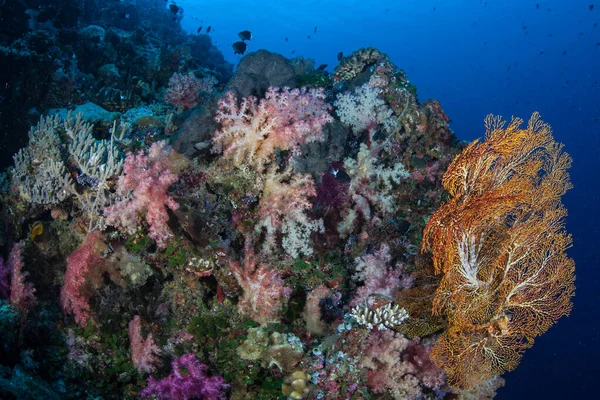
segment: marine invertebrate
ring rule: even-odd
[[[254,229],[260,232],[264,227],[266,231],[265,243],[263,247],[265,251],[272,252],[275,248],[276,234],[279,230],[283,233],[282,246],[287,253],[296,258],[302,254],[310,256],[313,252],[311,238],[311,233],[324,230],[322,220],[310,220],[306,213],[313,206],[309,198],[316,195],[313,178],[308,174],[293,174],[290,166],[283,173],[277,173],[274,168],[270,169],[264,180],[263,192],[260,202],[258,213],[261,219]]]
[[[215,77],[211,76],[200,79],[196,78],[193,72],[185,74],[175,72],[169,80],[168,86],[165,95],[165,101],[170,104],[176,107],[182,111],[186,109],[194,108],[198,102],[198,94],[201,92],[211,93],[216,85],[217,81]]]
[[[108,250],[108,246],[102,241],[102,237],[100,231],[95,231],[87,235],[83,243],[67,257],[67,268],[65,273],[64,282],[60,294],[60,302],[63,312],[74,315],[76,322],[81,325],[85,325],[90,316],[90,309],[89,300],[92,295],[92,290],[97,287],[103,282],[104,265],[104,258],[101,256]]]
[[[141,317],[137,315],[128,323],[128,334],[130,342],[131,354],[131,359],[134,366],[140,373],[144,372],[149,373],[154,371],[160,362],[158,356],[161,352],[154,340],[152,334],[150,334],[144,339],[142,335]]]
[[[170,218],[166,209],[177,210],[179,205],[173,198],[167,194],[167,189],[178,180],[172,157],[174,153],[165,141],[153,143],[147,154],[141,151],[136,155],[128,152],[123,169],[123,174],[118,178],[117,193],[124,198],[105,209],[106,220],[107,224],[117,226],[129,234],[133,234],[138,229],[141,214],[145,213],[145,219],[149,226],[149,237],[155,240],[159,247],[165,247],[167,239],[173,236],[167,223]]]
[[[363,71],[369,66],[384,61],[388,60],[388,56],[372,46],[367,48],[362,48],[343,58],[338,66],[336,66],[334,73],[334,78],[343,81],[351,80]]]
[[[380,97],[382,90],[371,86],[367,83],[359,87],[354,93],[348,92],[338,94],[337,99],[334,103],[336,111],[342,122],[353,127],[353,132],[357,135],[366,129],[369,134],[369,139],[373,137],[378,126],[381,125],[387,134],[393,134],[397,129],[397,123],[393,116],[393,112]]]
[[[294,154],[299,154],[301,144],[322,139],[322,126],[333,120],[327,111],[332,107],[324,102],[325,95],[322,89],[295,89],[270,87],[265,98],[259,101],[251,96],[243,99],[238,107],[236,95],[229,91],[219,102],[219,108],[215,118],[221,125],[221,129],[215,133],[213,152],[221,152],[232,157],[234,165],[239,166],[243,163],[253,166],[257,170],[262,171],[266,164],[270,162],[276,149],[289,150]]]
[[[399,325],[409,317],[409,316],[405,309],[396,304],[392,306],[392,302],[372,310],[368,305],[362,304],[352,309],[350,316],[360,325],[369,328],[367,329],[385,330]]]
[[[208,400],[222,400],[226,399],[225,391],[230,387],[225,382],[223,378],[219,376],[207,376],[208,367],[200,362],[192,352],[181,356],[172,361],[172,371],[170,375],[158,381],[152,377],[148,378],[148,385],[140,394],[141,397],[146,398],[151,396],[155,396],[161,399],[178,400],[189,400],[193,399]]]
[[[24,281],[28,274],[27,272],[22,272],[23,263],[21,254],[25,243],[22,241],[13,245],[5,266],[0,257],[0,275],[6,274],[10,275],[10,288],[7,292],[8,287],[2,288],[2,284],[8,286],[5,280],[4,284],[0,281],[0,295],[4,294],[8,296],[8,291],[11,304],[21,310],[25,310],[31,307],[35,302],[35,289],[32,283]]]
[[[12,173],[12,181],[24,200],[34,205],[58,204],[73,196],[77,199],[79,207],[88,215],[89,221],[88,230],[104,228],[103,209],[114,201],[115,196],[110,190],[107,182],[121,172],[123,161],[115,144],[114,127],[110,140],[96,140],[93,136],[93,125],[84,122],[80,113],[73,119],[70,114],[64,120],[59,116],[42,117],[36,126],[29,130],[29,144],[14,155],[15,168]],[[80,184],[84,189],[82,194],[76,190],[76,183]],[[65,153],[72,163],[65,163]],[[72,177],[71,172],[78,177],[76,181]]]
[[[244,253],[244,258],[243,265],[236,261],[229,261],[229,268],[243,291],[238,307],[241,313],[246,315],[261,324],[278,320],[278,315],[283,305],[287,300],[291,293],[291,289],[286,287],[284,282],[277,271],[269,268],[266,264],[257,262],[252,246],[252,241],[249,235],[246,235]]]
[[[571,237],[563,230],[566,211],[559,200],[571,186],[567,172],[572,160],[553,139],[550,126],[542,121],[538,113],[534,113],[525,128],[521,129],[522,120],[514,117],[507,126],[501,117],[489,115],[485,121],[485,140],[472,142],[450,165],[443,178],[443,183],[451,197],[432,217],[425,228],[423,249],[432,251],[435,271],[442,276],[433,305],[435,313],[448,317],[449,326],[434,347],[431,356],[448,374],[452,384],[469,388],[517,366],[524,350],[532,346],[534,338],[542,334],[561,317],[569,314],[574,290],[574,263],[564,252],[571,244]]]

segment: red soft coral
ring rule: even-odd
[[[60,298],[60,302],[63,312],[73,314],[77,323],[84,326],[90,315],[90,309],[89,300],[92,295],[92,290],[103,282],[103,276],[105,260],[101,255],[109,249],[103,241],[100,231],[94,231],[88,235],[82,244],[67,257],[67,268],[64,279],[64,283],[61,289]]]
[[[169,217],[167,209],[176,210],[178,205],[172,197],[167,194],[167,189],[178,180],[178,176],[172,172],[170,158],[172,154],[172,150],[165,141],[153,143],[147,155],[142,151],[136,155],[128,152],[123,169],[123,173],[119,178],[117,189],[118,194],[126,198],[105,209],[108,224],[118,226],[129,234],[133,234],[138,229],[141,213],[146,213],[145,219],[149,225],[149,237],[155,240],[159,247],[165,247],[167,239],[172,236],[168,223]]]

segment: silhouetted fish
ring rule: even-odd
[[[201,26],[200,26],[197,31],[197,33],[200,33],[201,32],[203,27]]]
[[[234,54],[242,54],[242,56],[245,52],[247,47],[246,43],[242,41],[238,41],[238,42],[233,43],[232,47],[234,51]]]
[[[288,38],[286,37],[284,38],[285,42],[288,42]]]
[[[250,31],[246,30],[245,30],[238,33],[238,37],[243,41],[247,40],[251,40],[251,38],[252,36]]]
[[[317,71],[323,71],[327,66],[327,64],[321,64],[317,69]]]
[[[341,60],[343,57],[343,52],[339,52],[337,56],[337,60],[340,61],[341,61]]]
[[[589,10],[592,11],[594,8],[594,4],[590,4],[589,6]]]
[[[314,33],[317,33],[317,26],[315,26],[314,29]]]
[[[206,32],[207,33],[209,33],[211,30],[211,26],[208,26]]]
[[[175,4],[170,4],[169,7],[170,11],[174,14],[177,14],[180,8]]]

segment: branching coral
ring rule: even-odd
[[[113,202],[115,197],[109,189],[108,181],[121,172],[123,163],[116,146],[113,135],[110,140],[95,140],[92,134],[93,128],[91,124],[83,122],[81,114],[74,119],[69,115],[63,120],[58,115],[53,117],[42,117],[37,125],[29,131],[29,145],[14,155],[15,167],[12,174],[12,179],[23,199],[34,205],[58,204],[73,196],[77,198],[79,207],[87,213],[89,220],[89,230],[105,228],[102,210]],[[82,193],[76,190],[76,182],[84,188]],[[75,183],[70,173],[71,168],[78,179]],[[71,163],[64,163],[66,158]]]
[[[572,160],[553,139],[550,126],[541,121],[538,113],[534,113],[525,129],[521,129],[522,119],[514,118],[508,125],[499,117],[487,116],[485,141],[472,143],[453,161],[444,175],[443,183],[452,198],[431,217],[424,233],[423,249],[432,251],[436,272],[443,274],[434,302],[434,312],[446,314],[450,325],[433,349],[432,357],[448,374],[451,382],[462,387],[471,387],[517,366],[524,350],[532,345],[534,338],[542,334],[562,316],[569,314],[574,290],[574,263],[564,252],[571,244],[571,237],[564,232],[565,210],[560,201],[561,196],[571,187],[567,171]]]

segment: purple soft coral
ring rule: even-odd
[[[216,376],[208,377],[206,372],[208,367],[200,362],[193,353],[188,353],[172,361],[172,373],[163,379],[158,381],[151,377],[148,380],[148,385],[139,395],[144,398],[154,395],[160,399],[181,400],[199,399],[202,400],[219,400],[227,398],[224,391],[228,389],[229,385],[227,385],[222,377]]]

